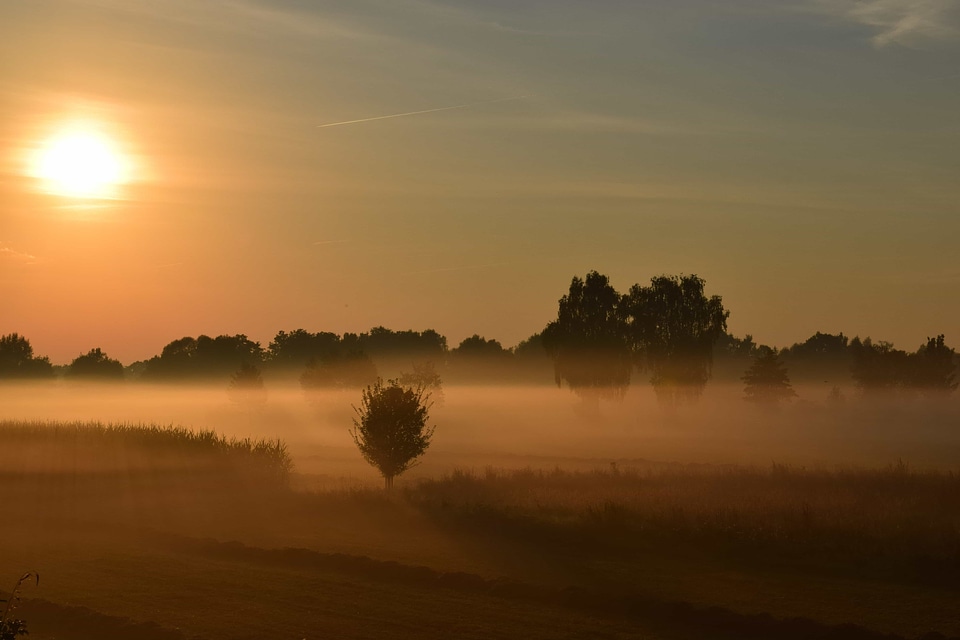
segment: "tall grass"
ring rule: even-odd
[[[458,471],[435,480],[425,480],[407,490],[406,498],[428,511],[511,535],[580,541],[591,537],[605,544],[638,544],[646,540],[657,544],[738,550],[751,555],[765,550],[799,559],[816,557],[871,561],[880,558],[942,571],[960,581],[960,473],[912,470],[903,463],[878,469],[808,469],[774,465],[768,468],[697,466],[678,465],[629,469],[610,468],[587,472],[488,469],[485,473]]]
[[[70,451],[108,452],[120,449],[128,451],[134,449],[147,458],[153,457],[167,459],[175,457],[196,462],[213,464],[224,463],[237,468],[255,471],[277,482],[285,482],[294,465],[285,444],[280,440],[240,438],[228,438],[211,430],[194,431],[180,426],[134,423],[13,421],[0,421],[0,449],[15,454],[33,447],[45,451]]]

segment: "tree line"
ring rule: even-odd
[[[957,355],[941,335],[929,338],[914,352],[901,351],[888,342],[818,332],[807,340],[782,349],[756,344],[750,334],[738,339],[727,332],[728,311],[719,295],[706,295],[705,281],[695,275],[654,277],[645,285],[635,284],[625,293],[619,293],[605,276],[595,271],[572,279],[568,292],[558,300],[557,316],[540,331],[511,349],[496,341],[475,334],[449,349],[447,338],[433,329],[396,331],[379,326],[362,333],[311,332],[304,329],[280,331],[266,347],[242,334],[178,338],[167,344],[157,356],[125,367],[98,348],[77,356],[68,366],[56,367],[45,357],[36,356],[27,337],[14,333],[0,337],[0,378],[38,379],[62,376],[80,379],[133,379],[149,382],[231,378],[245,367],[274,374],[296,374],[304,387],[362,387],[378,379],[382,370],[415,368],[408,376],[438,381],[440,371],[456,380],[543,380],[551,374],[557,384],[566,385],[592,405],[604,398],[622,398],[629,386],[646,377],[662,403],[673,405],[697,399],[711,378],[740,379],[749,387],[747,397],[789,398],[790,392],[762,391],[765,384],[783,389],[793,381],[825,381],[840,387],[851,381],[864,392],[942,394],[956,390]]]

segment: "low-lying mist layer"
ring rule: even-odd
[[[956,469],[960,454],[960,396],[938,400],[862,397],[849,390],[839,401],[831,395],[832,383],[797,385],[801,399],[772,411],[744,401],[740,385],[710,385],[698,402],[665,411],[648,385],[631,386],[621,401],[601,401],[597,407],[586,406],[575,393],[552,386],[444,386],[442,397],[431,407],[429,423],[437,426],[433,442],[421,465],[398,479],[401,483],[417,477],[434,477],[457,468],[521,467],[582,469],[640,460],[691,463],[768,465],[773,462],[811,467],[884,466],[903,460],[914,468]],[[229,438],[285,442],[300,472],[326,476],[333,482],[378,483],[377,474],[361,459],[349,434],[360,390],[329,390],[305,392],[295,384],[267,386],[266,402],[250,406],[234,402],[226,385],[192,385],[52,384],[0,386],[0,403],[8,420],[182,425],[195,431],[213,430]]]

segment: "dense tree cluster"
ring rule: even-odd
[[[303,329],[297,329],[290,332],[280,331],[269,345],[268,350],[271,362],[275,365],[301,369],[310,363],[319,361],[340,350],[341,339],[337,334],[328,332],[311,333]]]
[[[868,338],[862,341],[856,338],[850,344],[853,360],[852,376],[860,389],[869,394],[899,392],[913,392],[931,396],[948,394],[956,390],[958,383],[955,372],[956,352],[945,344],[943,334],[929,339],[913,354],[896,349],[888,342],[873,342]]]
[[[259,343],[250,340],[242,334],[232,336],[223,335],[212,338],[203,334],[197,338],[186,337],[175,340],[164,347],[160,355],[150,359],[145,364],[143,375],[144,380],[165,380],[189,378],[214,377],[223,378],[238,370],[243,364],[256,365],[262,362],[265,354]]]
[[[569,293],[560,299],[557,320],[549,323],[543,333],[544,344],[553,358],[557,383],[564,381],[578,394],[593,401],[600,397],[621,397],[630,383],[633,369],[637,365],[650,372],[650,379],[660,400],[668,405],[699,396],[710,375],[715,344],[725,333],[728,314],[719,296],[706,297],[704,293],[705,282],[697,276],[661,276],[653,278],[649,286],[634,285],[626,295],[619,294],[610,284],[607,276],[591,271],[584,280],[576,276],[571,283]]]
[[[0,378],[48,378],[54,375],[53,367],[47,357],[40,358],[34,357],[33,348],[28,339],[16,333],[0,336]]]
[[[122,380],[124,376],[124,367],[119,361],[108,357],[100,348],[95,348],[73,360],[67,371],[67,376],[76,379]]]
[[[450,352],[452,356],[469,359],[474,358],[501,358],[505,356],[509,356],[510,352],[502,346],[500,342],[494,339],[487,339],[476,334],[465,339],[455,348]]]

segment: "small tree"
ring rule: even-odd
[[[797,396],[790,383],[786,367],[780,362],[778,350],[769,348],[761,348],[750,367],[741,379],[745,384],[745,400],[763,405],[775,406],[781,401],[787,401]]]
[[[384,479],[385,489],[392,488],[394,478],[413,466],[428,448],[435,428],[428,426],[429,396],[422,387],[406,387],[392,379],[385,384],[379,377],[374,384],[363,390],[360,407],[352,407],[357,415],[350,433],[361,454],[367,462],[378,469]]]

